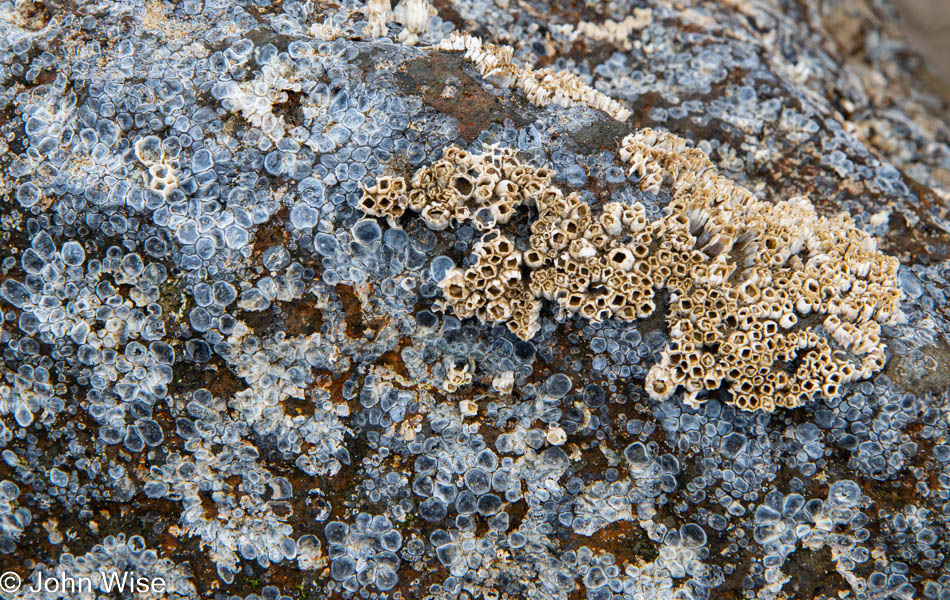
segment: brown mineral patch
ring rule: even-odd
[[[889,360],[885,369],[885,374],[904,390],[918,396],[929,392],[934,393],[940,393],[950,387],[950,371],[939,366],[950,364],[950,345],[945,338],[940,338],[935,343],[921,348],[925,355],[934,368],[914,369],[908,364],[908,359],[899,353],[895,353]]]
[[[304,299],[291,302],[277,304],[280,308],[284,323],[284,330],[289,337],[310,335],[319,332],[324,322],[323,314],[312,301]]]
[[[342,302],[345,316],[344,320],[346,328],[346,334],[352,338],[358,338],[362,336],[367,327],[363,317],[361,304],[352,287],[344,284],[338,284],[335,288],[337,294]]]
[[[309,336],[320,331],[324,322],[323,313],[309,297],[288,302],[275,302],[276,307],[280,309],[278,313],[272,310],[252,311],[239,311],[234,315],[238,320],[242,321],[255,336],[264,337],[269,337],[280,331],[284,332],[287,337]]]
[[[199,492],[198,494],[201,501],[201,504],[205,512],[205,518],[210,520],[216,518],[218,514],[218,508],[216,503],[211,497],[211,492]]]
[[[869,490],[869,496],[873,502],[876,510],[891,514],[900,512],[906,507],[914,504],[917,496],[916,487],[917,480],[908,469],[903,469],[894,475],[892,479],[885,481],[881,481],[862,476],[858,479],[863,489]],[[880,522],[873,522],[869,527],[880,527]]]
[[[262,255],[264,251],[273,246],[285,244],[289,238],[289,233],[287,225],[289,213],[289,209],[285,206],[279,209],[267,223],[258,228],[255,234],[252,250],[252,259],[257,260]]]
[[[883,251],[896,256],[905,264],[920,264],[925,265],[942,262],[950,258],[950,232],[937,224],[931,215],[935,213],[944,219],[950,216],[950,211],[944,201],[928,188],[902,172],[904,181],[920,201],[916,206],[904,206],[892,211],[888,224],[888,231],[883,237],[881,246]],[[915,215],[909,218],[905,212],[912,211]]]
[[[618,147],[622,138],[631,132],[630,127],[619,121],[612,119],[605,119],[580,128],[572,133],[571,137],[582,150],[591,153],[606,149],[613,151]]]
[[[227,368],[222,361],[218,364],[216,369],[207,369],[201,372],[204,374],[205,386],[213,396],[227,398],[246,388],[246,385]]]
[[[440,18],[444,20],[452,23],[461,31],[466,31],[463,27],[464,21],[460,14],[455,10],[454,6],[450,0],[434,0],[433,4],[437,11]]]
[[[546,21],[553,15],[559,16],[563,22],[572,23],[594,20],[595,17],[603,17],[607,4],[591,3],[580,0],[567,0],[559,2],[548,2],[543,4],[545,10],[542,12],[525,2],[520,3],[522,9],[533,16]]]
[[[857,2],[830,10],[823,23],[823,28],[836,45],[838,52],[845,56],[858,56],[864,49],[865,37],[868,27],[866,7]]]
[[[706,526],[707,539],[710,552],[710,561],[721,568],[731,566],[734,570],[725,576],[725,581],[717,590],[717,597],[726,600],[737,600],[744,598],[742,582],[745,577],[750,574],[751,567],[756,558],[746,549],[739,548],[735,554],[729,552],[728,548],[731,542],[726,532],[717,532]],[[803,600],[810,597],[802,596]]]
[[[304,95],[301,91],[285,90],[288,98],[286,102],[279,103],[274,105],[273,111],[276,116],[283,118],[288,130],[299,125],[303,124],[305,118],[303,112],[301,101]]]
[[[792,579],[782,588],[790,597],[807,599],[820,600],[839,598],[839,591],[850,591],[851,587],[835,569],[830,549],[826,547],[819,551],[812,551],[802,548],[798,549],[790,555],[783,566],[783,571]]]
[[[375,362],[378,365],[388,367],[401,376],[405,378],[409,378],[409,373],[402,359],[401,353],[402,349],[411,344],[411,340],[407,337],[403,337],[395,348],[381,355]]]
[[[252,334],[259,337],[268,337],[282,329],[282,324],[280,320],[271,310],[253,311],[246,311],[240,310],[235,313],[235,317],[246,325]]]
[[[617,559],[619,564],[629,563],[633,565],[652,562],[659,555],[655,544],[639,524],[631,521],[617,521],[598,531],[588,539],[584,540],[583,544],[614,555]]]
[[[172,382],[169,386],[169,392],[174,395],[188,393],[198,389],[205,388],[215,397],[227,398],[248,387],[231,372],[220,357],[215,356],[208,364],[203,365],[182,361],[176,363],[173,368]]]
[[[450,575],[447,569],[436,561],[432,559],[431,564],[426,564],[424,569],[417,570],[405,562],[399,573],[399,583],[396,588],[404,599],[419,598],[426,595],[429,587],[433,584],[444,582]]]
[[[287,397],[281,402],[286,413],[291,416],[313,416],[315,413],[315,403],[310,399],[305,397],[303,398]]]
[[[893,255],[899,258],[903,264],[911,265],[916,264],[928,265],[932,262],[941,262],[950,257],[950,241],[946,232],[931,223],[928,219],[922,218],[917,222],[912,224],[905,214],[895,211],[891,213],[888,223],[888,232],[883,236],[881,248],[885,253]]]
[[[331,507],[331,518],[338,519],[343,518],[356,496],[361,479],[360,474],[362,459],[370,454],[371,449],[365,439],[358,437],[351,437],[346,445],[350,458],[350,465],[343,465],[338,473],[330,477],[318,477],[319,483],[318,488],[322,490]],[[358,500],[365,501],[365,497]],[[360,507],[365,507],[367,502]]]
[[[595,445],[583,451],[582,456],[577,465],[577,475],[588,481],[593,481],[601,478],[603,473],[609,466],[607,458],[597,445]]]
[[[493,123],[501,123],[510,118],[519,127],[531,121],[524,116],[525,107],[497,97],[489,93],[463,69],[464,60],[459,53],[436,52],[424,57],[412,60],[402,65],[396,73],[396,83],[405,94],[421,95],[424,103],[438,111],[457,119],[461,138],[470,144],[486,126]]]
[[[385,319],[374,319],[366,320],[362,308],[362,304],[359,298],[351,286],[343,284],[336,284],[335,290],[343,305],[345,315],[344,319],[347,336],[353,339],[361,338],[368,331],[375,333],[384,327],[386,323]]]
[[[48,23],[50,19],[50,12],[46,5],[42,2],[27,1],[20,5],[16,21],[23,27],[31,31],[38,31],[44,28]]]

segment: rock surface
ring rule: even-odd
[[[926,92],[888,2],[755,0],[734,2],[405,0],[394,10],[384,1],[5,1],[0,4],[0,218],[0,568],[25,582],[89,577],[93,598],[120,598],[99,573],[131,573],[165,584],[155,597],[272,600],[319,598],[950,598],[950,317],[945,286],[950,275],[950,159],[946,105]],[[557,294],[522,299],[535,312],[530,327],[513,334],[501,318],[483,318],[446,298],[447,278],[473,269],[494,225],[515,248],[504,251],[512,277],[531,277],[524,260],[546,206],[525,178],[512,216],[491,221],[366,210],[363,189],[427,171],[453,147],[515,157],[571,198],[573,214],[632,210],[629,223],[685,219],[678,243],[714,257],[721,244],[702,240],[707,215],[675,205],[687,177],[712,177],[751,206],[801,209],[804,221],[854,228],[855,251],[878,253],[901,313],[870,305],[863,318],[834,305],[840,322],[874,322],[884,364],[783,409],[759,391],[738,403],[729,385],[659,394],[647,384],[655,365],[676,381],[669,347],[704,316],[682,317],[697,288],[657,289],[652,308],[626,317],[561,310]],[[859,360],[858,344],[796,304],[792,318],[754,314],[829,339],[826,365]],[[838,268],[816,242],[780,238],[768,255],[828,274]],[[759,367],[794,374],[813,365],[814,353],[805,348]],[[67,589],[15,590],[0,578],[2,598],[77,598]],[[626,140],[648,140],[663,152],[633,168]],[[499,158],[490,193],[514,194],[505,162]],[[725,282],[750,293],[750,268]],[[713,360],[726,349],[711,337],[699,349]],[[851,277],[826,295],[858,293]],[[759,253],[724,255],[740,267]],[[703,169],[681,169],[672,149]]]

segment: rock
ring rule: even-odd
[[[945,101],[927,91],[896,25],[896,10],[886,2],[571,2],[452,0],[309,2],[46,2],[13,2],[0,11],[0,166],[3,186],[0,264],[0,454],[0,561],[22,578],[90,577],[97,572],[148,574],[153,593],[197,600],[207,590],[271,599],[378,594],[547,598],[685,595],[700,597],[945,597],[950,563],[950,416],[948,319],[950,150]],[[666,250],[660,263],[679,276],[646,278],[643,265]],[[802,374],[815,375],[805,394],[780,394]],[[742,303],[732,316],[716,300],[733,292]]]

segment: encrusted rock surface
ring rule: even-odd
[[[480,0],[376,0],[11,2],[0,2],[0,459],[0,569],[28,582],[90,576],[93,591],[0,589],[1,598],[120,598],[97,573],[128,572],[167,584],[155,597],[263,600],[334,598],[645,598],[950,598],[950,316],[945,289],[950,275],[950,155],[945,103],[927,93],[887,2]]]

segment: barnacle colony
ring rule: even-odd
[[[484,42],[479,38],[466,34],[455,33],[438,44],[439,50],[464,52],[464,58],[472,62],[482,76],[504,87],[511,87],[522,91],[530,102],[537,106],[544,107],[552,104],[566,107],[582,105],[601,110],[619,121],[624,121],[632,114],[623,104],[586,84],[579,76],[569,71],[556,71],[550,68],[535,69],[520,66],[513,62],[514,49],[510,46],[499,46]]]
[[[700,394],[726,387],[733,403],[746,410],[797,406],[819,394],[835,398],[842,383],[871,376],[886,363],[880,325],[899,321],[901,292],[897,280],[898,261],[879,252],[873,239],[856,228],[849,216],[819,217],[808,199],[798,197],[774,204],[756,199],[750,191],[717,174],[707,156],[676,135],[645,129],[623,139],[620,155],[645,191],[656,193],[667,184],[672,192],[662,218],[648,221],[643,205],[606,202],[596,215],[578,193],[565,194],[552,183],[552,170],[523,163],[512,149],[490,147],[481,155],[450,147],[442,159],[417,171],[408,182],[402,177],[384,177],[365,189],[360,206],[365,213],[388,218],[391,224],[410,208],[433,230],[468,221],[485,233],[474,248],[474,263],[466,268],[452,267],[440,283],[445,305],[461,318],[476,317],[482,322],[503,323],[524,341],[537,333],[543,299],[556,304],[562,316],[575,313],[595,322],[610,318],[631,322],[654,314],[659,291],[668,293],[666,318],[671,340],[647,375],[647,389],[654,399],[667,399],[682,385],[688,404],[701,403]],[[527,244],[521,244],[501,229],[523,205],[536,209]]]

